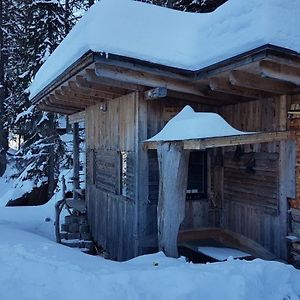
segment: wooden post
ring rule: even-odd
[[[281,141],[279,145],[279,205],[280,229],[279,233],[281,238],[280,251],[280,257],[286,260],[288,259],[288,246],[287,242],[286,237],[288,233],[288,211],[289,209],[288,198],[295,198],[296,196],[296,143],[292,140],[285,141]],[[290,96],[282,95],[280,98],[280,105],[279,128],[281,130],[287,130],[287,113],[289,105],[291,101]]]
[[[80,163],[79,158],[79,142],[80,144],[79,137],[79,125],[78,123],[74,123],[73,126],[73,196],[74,200],[78,200],[78,194],[75,190],[79,189],[79,167]]]
[[[160,180],[159,187],[158,214],[158,238],[159,250],[163,251],[167,256],[174,257],[178,257],[177,240],[180,225],[184,219],[188,169],[189,151],[187,150],[183,150],[183,144],[179,142],[177,143],[163,143],[159,145],[157,149],[158,153],[159,171]]]

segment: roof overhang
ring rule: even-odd
[[[147,97],[148,101],[159,98],[175,99],[189,103],[202,103],[208,105],[219,106],[243,102],[286,94],[297,94],[300,90],[300,55],[287,49],[270,45],[266,45],[253,50],[231,58],[197,71],[189,71],[151,63],[131,58],[110,54],[88,52],[67,69],[32,99],[33,103],[37,104],[43,110],[66,114],[72,114],[84,110],[88,106],[119,97],[134,91],[139,91],[148,95],[147,91],[156,88],[163,88],[166,92],[158,97]]]

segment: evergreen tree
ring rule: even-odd
[[[6,71],[8,52],[7,54],[8,44],[8,34],[6,34],[5,29],[9,18],[7,13],[9,10],[10,1],[4,1],[0,0],[0,176],[3,175],[6,169],[6,153],[8,149],[7,131],[5,128],[5,100],[7,96],[6,77]]]
[[[52,195],[62,161],[70,162],[69,158],[65,156],[65,145],[61,138],[61,132],[57,127],[59,116],[39,111],[29,100],[28,88],[35,74],[48,57],[52,53],[80,16],[87,3],[77,0],[53,1],[28,0],[26,1],[17,1],[14,6],[14,10],[10,16],[13,21],[9,29],[10,44],[16,47],[11,47],[10,58],[7,68],[8,97],[6,99],[7,126],[11,132],[22,137],[24,142],[15,156],[17,163],[18,171],[14,176],[19,178],[20,186],[24,180],[30,180],[37,186],[49,182],[49,196]]]

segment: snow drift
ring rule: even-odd
[[[299,300],[300,292],[300,271],[291,266],[276,262],[269,262],[261,260],[248,261],[228,259],[225,263],[197,264],[187,263],[184,258],[176,259],[166,257],[161,253],[150,255],[141,256],[127,262],[120,263],[106,260],[101,257],[86,255],[77,250],[66,247],[54,242],[54,201],[50,201],[45,205],[37,207],[6,207],[0,208],[0,232],[1,236],[0,251],[0,300],[54,300],[111,299],[138,300],[167,299],[246,300],[262,299],[267,300]]]

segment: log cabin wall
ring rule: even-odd
[[[137,186],[137,128],[136,130],[138,97],[136,92],[107,102],[86,108],[86,131],[87,153],[87,205],[91,231],[96,243],[104,248],[113,259],[122,260],[133,258],[136,254],[136,245],[137,225],[136,208]],[[122,157],[121,152],[126,153],[126,195],[122,192],[121,179],[121,163]]]
[[[296,152],[296,193],[295,198],[290,200],[291,210],[291,228],[292,234],[298,236],[296,237],[300,238],[300,115],[298,114],[291,114],[290,116],[289,123],[289,127],[291,130],[295,130]],[[299,104],[300,100],[300,96],[298,95],[292,97],[292,103],[294,103]]]
[[[282,190],[289,180],[289,178],[283,178],[282,166],[285,162],[286,158],[281,158],[284,154],[285,142],[278,143],[269,143],[244,146],[240,148],[224,148],[224,183],[223,206],[222,226],[235,232],[239,233],[256,241],[273,253],[282,258],[286,258],[285,242],[284,239],[287,232],[287,201],[285,194]],[[286,129],[287,123],[287,107],[289,99],[285,96],[281,97],[231,105],[222,107],[220,113],[231,125],[238,129],[246,131],[273,131]],[[292,153],[294,145],[291,145],[292,149],[287,152]],[[292,178],[293,166],[292,165],[290,176]]]

